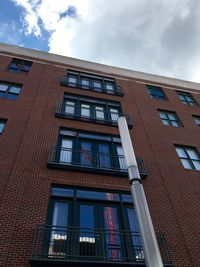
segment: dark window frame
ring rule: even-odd
[[[21,84],[17,84],[8,82],[0,81],[0,85],[4,85],[8,87],[7,88],[6,91],[1,91],[1,87],[0,90],[0,98],[10,99],[13,100],[17,99],[21,92],[22,88],[23,85]],[[19,92],[20,93],[11,92],[12,88],[12,87],[16,87],[16,88],[20,89]]]
[[[112,78],[101,75],[89,73],[79,71],[68,69],[67,72],[67,76],[62,79],[61,81],[61,85],[77,88],[84,90],[90,90],[94,92],[105,93],[113,95],[123,96],[124,95],[123,91],[121,87],[116,85],[116,82],[114,78]],[[100,85],[99,86],[95,86],[95,82]],[[84,85],[82,81],[87,81]]]
[[[16,73],[22,73],[26,74],[30,72],[33,62],[31,61],[26,60],[18,58],[13,58],[9,65],[8,65],[7,69],[9,72]]]
[[[191,93],[182,91],[176,91],[177,93],[178,99],[184,104],[190,106],[199,106],[199,105],[192,95]]]
[[[164,101],[167,101],[168,99],[162,87],[158,86],[150,85],[146,84],[147,89],[148,93],[152,99]]]
[[[117,118],[121,115],[126,116],[129,128],[132,128],[133,124],[132,119],[130,115],[123,114],[122,109],[121,103],[116,101],[111,101],[104,99],[100,99],[91,97],[87,97],[79,95],[73,95],[68,93],[64,93],[63,101],[58,105],[56,111],[55,116],[64,118],[80,120],[95,123],[108,125],[117,127]],[[88,105],[88,116],[81,114],[83,110],[81,106],[82,105]],[[69,103],[67,106],[67,102]]]
[[[200,170],[197,169],[194,164],[193,161],[195,161],[199,163],[200,163],[200,154],[198,150],[197,149],[197,148],[189,146],[175,145],[176,152],[180,160],[184,160],[186,160],[189,164],[191,168],[185,168],[184,163],[183,165],[182,161],[181,162],[184,168],[190,170],[195,170],[200,171]],[[191,158],[188,152],[188,150],[191,150],[197,155],[198,159],[195,159]],[[181,149],[186,155],[186,157],[180,156],[179,155],[177,151],[177,149]]]
[[[161,121],[163,125],[168,126],[172,126],[176,128],[183,127],[183,125],[181,121],[176,112],[172,111],[158,109],[159,114],[160,118]],[[165,115],[166,117],[167,118],[162,118],[161,115],[161,113]],[[170,115],[173,115],[174,117],[174,119],[172,119],[171,120]],[[168,123],[169,124],[164,124],[163,121],[167,121]],[[173,125],[173,122],[177,123],[178,126]]]

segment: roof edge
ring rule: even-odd
[[[38,60],[42,60],[49,61],[53,62],[57,64],[68,64],[72,66],[86,68],[107,73],[111,74],[111,73],[130,78],[148,81],[149,82],[154,82],[170,85],[174,87],[180,87],[189,89],[200,90],[200,83],[193,82],[179,79],[173,78],[152,74],[146,73],[118,67],[92,62],[75,58],[68,57],[55,54],[47,52],[22,47],[9,44],[1,43],[0,41],[0,52],[5,52],[15,54],[21,56],[25,56],[34,58]]]

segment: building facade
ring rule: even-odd
[[[122,147],[117,124],[118,117],[122,115],[126,116],[144,188],[162,257],[164,266],[186,267],[200,266],[200,226],[200,153],[200,84],[117,68],[4,44],[0,44],[0,175],[1,179],[0,190],[0,244],[1,250],[0,267],[55,266],[145,266],[144,255],[135,210],[130,193]]]

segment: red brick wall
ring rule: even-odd
[[[199,130],[190,114],[200,115],[200,107],[193,107],[182,104],[177,97],[175,91],[168,88],[163,87],[169,101],[152,100],[148,94],[144,83],[139,83],[131,79],[118,77],[117,84],[122,86],[125,92],[123,97],[114,96],[59,86],[59,79],[66,74],[66,69],[57,67],[52,64],[33,63],[31,71],[28,75],[11,73],[5,70],[11,58],[4,56],[0,56],[0,80],[23,84],[21,93],[17,100],[0,99],[0,117],[8,120],[4,131],[0,138],[0,175],[1,179],[0,188],[0,249],[1,253],[0,260],[0,266],[8,267],[15,266],[25,267],[29,266],[34,232],[36,224],[45,223],[48,205],[50,187],[52,183],[67,185],[77,185],[81,186],[123,190],[128,190],[128,183],[126,178],[81,172],[47,169],[48,151],[50,146],[56,144],[60,126],[70,128],[97,131],[104,133],[119,134],[117,127],[113,127],[58,118],[54,117],[57,103],[62,100],[65,92],[119,101],[121,102],[124,113],[131,114],[134,120],[134,126],[130,131],[136,153],[145,160],[148,170],[148,177],[143,183],[153,221],[156,231],[161,231],[165,233],[174,262],[175,267],[200,266],[199,241],[199,224],[200,220],[199,203],[200,172],[183,168],[174,148],[174,144],[193,146],[200,150]],[[183,128],[176,128],[162,125],[157,109],[176,111],[184,126]],[[194,94],[195,99],[200,103],[200,95]]]

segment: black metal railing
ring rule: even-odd
[[[63,227],[43,225],[38,225],[36,230],[31,260],[42,260],[46,259],[51,260],[80,261],[93,261],[119,263],[144,263],[144,255],[139,232],[109,230],[72,227]],[[161,253],[163,263],[169,265],[172,263],[168,247],[165,238],[163,234],[158,234],[157,238]]]
[[[116,114],[109,111],[103,111],[99,116],[91,115],[90,112],[88,116],[88,114],[83,114],[82,115],[80,106],[75,112],[75,109],[71,111],[70,108],[68,111],[65,104],[65,103],[62,102],[58,104],[55,115],[58,117],[62,117],[71,119],[75,119],[80,120],[93,122],[101,124],[105,124],[115,126],[117,126],[117,120],[119,116],[123,116],[126,117],[127,123],[129,128],[132,128],[133,124],[133,121],[130,115],[128,114],[124,114],[122,113]]]
[[[76,170],[81,168],[82,170],[103,172],[115,175],[123,176],[127,176],[127,170],[124,156],[115,154],[99,153],[82,149],[77,149],[65,148],[57,146],[52,146],[49,152],[48,165],[50,167],[64,168],[68,168],[72,169],[75,168]],[[145,166],[144,159],[137,157],[137,162],[140,174],[143,179],[147,177],[147,170]]]
[[[121,86],[118,86],[114,84],[112,85],[112,89],[106,88],[106,86],[103,82],[102,85],[103,86],[99,88],[95,88],[97,87],[91,85],[87,85],[87,86],[81,83],[81,79],[77,77],[75,82],[74,83],[70,81],[69,80],[67,76],[65,76],[61,78],[60,83],[63,86],[73,87],[86,90],[89,90],[101,93],[112,94],[120,96],[123,96],[124,94],[123,90]]]

